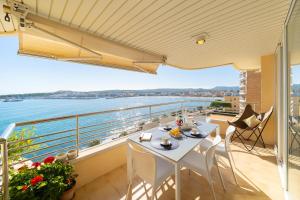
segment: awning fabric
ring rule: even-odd
[[[243,0],[228,1],[194,0],[187,1],[177,0],[168,1],[146,0],[142,1],[114,0],[91,0],[87,1],[77,0],[68,1],[64,0],[49,1],[23,0],[0,0],[0,21],[0,36],[20,32],[20,53],[76,62],[143,72],[155,73],[160,63],[186,70],[189,70],[228,65],[232,65],[241,70],[250,70],[259,69],[261,64],[261,56],[274,54],[281,37],[284,23],[290,7],[290,2],[286,0],[263,0],[250,2]],[[201,37],[205,36],[205,44],[199,45],[195,42]],[[2,19],[8,14],[11,18],[11,23]]]
[[[131,48],[121,46],[117,44],[117,48],[110,48],[110,46],[115,44],[106,44],[104,40],[99,39],[95,37],[68,27],[64,27],[54,22],[47,23],[46,25],[38,22],[44,22],[42,17],[36,16],[29,17],[32,21],[36,20],[31,28],[28,28],[24,31],[19,31],[19,54],[43,57],[59,60],[102,66],[127,70],[156,74],[157,69],[163,61],[163,57],[161,56],[144,52]]]

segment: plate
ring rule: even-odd
[[[207,133],[197,132],[197,134],[193,134],[190,130],[189,132],[183,132],[184,135],[188,137],[197,138],[205,138],[209,135]]]
[[[191,131],[193,129],[190,127],[183,127],[185,128],[181,127],[181,130],[184,131]]]
[[[162,150],[171,150],[175,149],[179,147],[179,145],[178,141],[177,141],[174,139],[170,138],[169,140],[171,144],[168,148],[167,146],[167,148],[162,146],[161,143],[161,138],[159,137],[155,138],[153,138],[150,143],[151,146],[157,149]]]

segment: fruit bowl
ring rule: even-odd
[[[169,131],[170,136],[172,136],[174,138],[181,138],[182,137],[181,132],[179,128],[174,128],[176,129],[171,129],[173,130]]]

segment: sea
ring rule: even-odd
[[[0,102],[0,132],[1,134],[10,123],[29,121],[41,119],[56,117],[68,115],[78,114],[101,111],[120,108],[140,106],[142,105],[155,104],[185,100],[190,100],[211,101],[215,98],[209,97],[187,97],[153,96],[148,96],[146,97],[132,97],[120,98],[108,99],[104,98],[94,99],[26,99],[22,101],[16,102]],[[206,106],[210,104],[207,102],[203,102],[198,104],[201,105]]]
[[[88,113],[93,112],[97,112],[115,109],[133,107],[154,104],[173,102],[185,100],[197,100],[197,103],[190,103],[183,106],[199,106],[206,107],[216,98],[208,97],[183,97],[161,96],[141,96],[139,97],[133,97],[106,99],[107,98],[91,99],[26,99],[22,101],[12,102],[0,102],[0,133],[3,133],[6,128],[12,123],[29,121],[71,115]],[[91,146],[98,139],[102,143],[109,140],[121,131],[126,130],[133,126],[137,126],[133,122],[149,117],[149,107],[140,109],[103,114],[81,117],[79,119],[80,132],[79,133],[80,148],[84,149]],[[49,155],[56,155],[59,153],[76,148],[76,118],[19,127],[15,128],[15,132],[19,132],[25,130],[25,132],[34,132],[34,137],[39,137],[33,141],[33,143],[41,144],[37,146],[42,150],[37,151],[36,148],[32,150],[28,149],[28,152],[22,156],[32,160],[38,160],[42,157]],[[180,109],[179,105],[170,105],[161,107],[152,107],[153,114],[176,109]],[[58,132],[63,132],[58,134]]]

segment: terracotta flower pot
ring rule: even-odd
[[[74,150],[71,150],[67,152],[67,156],[69,160],[75,159],[78,155],[78,151],[76,149],[72,149]]]
[[[60,200],[72,200],[74,198],[75,194],[75,186],[76,186],[75,184],[72,188],[64,192],[60,198]]]
[[[60,160],[64,162],[65,161],[67,160],[67,154],[65,153],[62,153],[58,154],[55,156],[56,160]]]

